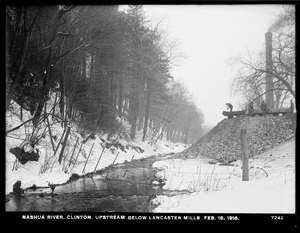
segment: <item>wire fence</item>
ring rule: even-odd
[[[101,170],[109,167],[114,164],[124,163],[126,161],[131,162],[133,158],[138,159],[143,157],[137,147],[132,146],[130,147],[139,153],[132,157],[132,153],[126,151],[121,148],[109,147],[104,143],[93,143],[92,146],[86,144],[85,148],[81,148],[83,144],[77,143],[74,145],[69,145],[70,150],[66,154],[64,158],[66,161],[67,166],[64,168],[66,172],[72,172],[75,166],[84,164],[83,174],[87,165],[90,165],[86,172]],[[194,170],[187,170],[181,166],[176,168],[175,163],[176,159],[182,159],[180,158],[173,158],[173,162],[174,168],[156,169],[163,171],[163,177],[191,176],[197,180],[210,180],[215,179],[219,181],[222,180],[241,179],[242,175],[242,168],[236,164],[228,163],[220,159],[208,158],[193,158],[206,165],[211,165],[213,169],[203,171],[206,169],[201,168],[201,164],[196,167],[198,168]],[[255,178],[258,174],[268,176],[269,174],[284,173],[292,171],[295,172],[295,167],[277,168],[271,169],[263,166],[261,167],[253,167],[249,166],[249,175]],[[280,160],[294,160],[295,156],[291,155],[281,156],[282,157],[272,156],[262,156],[248,157],[251,162],[259,159],[273,161]],[[131,182],[130,176],[140,176],[140,171],[135,170],[134,167],[126,170],[123,176],[120,180]],[[77,158],[81,153],[83,157],[78,162]],[[110,170],[108,168],[106,178],[109,178],[108,174]],[[51,170],[56,160],[53,160]],[[44,172],[48,167],[43,166]],[[54,156],[48,156],[48,160]],[[110,153],[106,153],[109,149]],[[128,146],[123,148],[128,149]],[[190,162],[192,159],[187,162]]]
[[[212,172],[214,171],[206,172],[202,172],[182,171],[178,171],[167,170],[163,171],[166,173],[181,174],[185,174],[200,175],[198,174],[206,175],[210,174],[215,175],[224,175],[229,174],[227,175],[238,174],[242,174],[242,171],[238,172],[237,171],[225,172]],[[279,169],[267,170],[268,173],[278,173],[288,171],[295,171],[295,168],[289,168],[285,169]],[[263,168],[257,167],[255,168],[260,169],[262,169]],[[253,168],[249,170],[252,171],[250,170],[255,169]]]
[[[198,166],[197,171],[187,171],[181,170],[181,166],[175,170],[169,169],[165,170],[161,170],[161,172],[163,172],[162,176],[166,176],[170,174],[173,174],[170,176],[183,176],[187,175],[198,176],[202,175],[202,179],[203,178],[210,176],[214,176],[219,180],[225,180],[238,178],[242,177],[242,170],[238,167],[234,167],[229,171],[217,171],[217,169],[212,169],[205,171],[201,171]],[[260,170],[264,171],[267,176],[269,174],[282,173],[290,171],[296,172],[294,167],[282,168],[272,169],[268,169],[261,167],[250,167],[250,176],[256,176],[258,172],[256,172]],[[104,167],[108,166],[112,163],[113,157],[108,158],[103,156],[103,160],[101,157],[102,166],[99,167]],[[126,171],[127,174],[130,175],[136,176],[140,175],[140,171],[136,171],[133,167],[132,169]],[[129,156],[119,155],[121,159],[127,159],[128,157]],[[219,168],[222,166],[214,165],[215,168]],[[232,168],[232,166],[228,166],[228,169]]]
[[[249,159],[295,159],[295,156],[286,156],[282,157],[270,156],[264,156],[260,157],[249,157]],[[206,159],[209,160],[215,160],[213,159]]]
[[[108,167],[114,163],[124,163],[124,161],[132,161],[133,157],[132,157],[131,153],[119,153],[123,151],[118,149],[115,150],[104,146],[100,144],[93,144],[93,154],[98,153],[100,157],[95,158],[99,161],[93,171],[96,171],[97,167],[102,169]],[[198,171],[199,168],[197,168],[197,171],[181,171],[181,167],[176,170],[169,169],[164,172],[166,173],[176,175],[205,175],[203,176],[211,175],[218,176],[216,175],[223,176],[227,176],[219,179],[228,179],[242,176],[242,170],[237,170],[235,166],[227,166],[230,168],[235,167],[229,171],[205,171]],[[293,170],[293,168],[268,169],[261,167],[250,167],[250,172],[254,169],[261,169],[267,174],[284,172]],[[260,157],[250,157],[249,160],[266,159],[274,160],[278,160],[295,159],[295,156],[276,157],[268,156],[264,156]],[[222,166],[222,161],[217,159],[209,158],[201,158],[200,161],[206,161],[207,164],[218,166],[218,162]],[[129,170],[127,174],[135,175],[140,175],[137,173],[135,174],[135,170]],[[112,153],[101,155],[105,150],[110,150],[114,153]],[[89,161],[87,157],[86,163]],[[226,162],[225,165],[229,165]],[[176,159],[174,157],[174,162]],[[208,162],[211,161],[211,163]]]

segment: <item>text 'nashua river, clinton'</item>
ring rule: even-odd
[[[61,215],[22,215],[22,219],[33,220],[46,219],[50,220],[52,219],[63,220],[67,219],[68,220],[87,219],[112,220],[215,220],[217,219],[213,216],[191,216],[161,215],[149,216],[145,215],[133,216],[127,215],[129,216],[123,215],[65,215],[67,216]]]

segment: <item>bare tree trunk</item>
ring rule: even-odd
[[[87,77],[86,76],[86,57],[84,53],[81,63],[82,61],[82,77],[85,81]]]
[[[133,111],[132,113],[132,117],[131,121],[132,121],[131,125],[131,129],[130,136],[133,141],[135,138],[137,125],[137,121],[139,110],[139,105],[138,96],[136,93],[136,98],[135,98],[132,111]]]
[[[95,68],[95,56],[93,52],[91,54],[91,58],[90,73],[90,81],[94,79],[94,74],[95,70],[94,72]]]
[[[138,131],[141,131],[143,127],[144,118],[142,117],[144,117],[142,112],[140,110],[138,120],[138,126],[137,127]]]
[[[154,133],[152,135],[151,142],[153,140],[159,131],[159,128],[161,127],[157,126],[158,122],[156,119],[155,124],[156,124],[154,128]],[[169,105],[166,105],[166,107],[163,114],[162,119],[164,119],[168,111]]]
[[[118,116],[121,117],[122,117],[123,101],[123,86],[122,73],[120,78],[119,76],[118,83],[117,81],[118,85]]]
[[[131,98],[129,112],[129,118],[131,122],[131,129],[130,136],[133,141],[135,138],[136,133],[137,123],[140,107],[140,92],[141,84],[139,81],[137,84],[137,81],[133,79],[132,82],[132,89],[133,87]],[[136,70],[136,74],[137,76],[137,72]]]
[[[10,90],[8,90],[9,85],[7,84],[6,102],[6,110],[7,110],[10,104],[12,97],[13,94],[16,88],[23,71],[25,63],[25,58],[26,58],[29,40],[37,19],[40,13],[40,9],[38,9],[38,10],[30,25],[28,31],[26,28],[26,16],[25,18],[26,13],[25,6],[23,9],[22,17],[23,15],[24,25],[24,30],[25,34],[23,48],[22,52],[20,56],[21,57],[20,59],[18,71],[16,78],[13,81]]]
[[[189,129],[191,128],[188,126],[188,128],[185,135],[184,140],[183,140],[184,144],[187,144],[188,141],[188,138],[189,138]],[[189,124],[190,125],[190,124]]]
[[[191,116],[190,118],[191,111],[189,111],[189,113],[187,121],[187,128],[185,134],[185,136],[183,141],[186,145],[187,144],[189,135],[190,128],[191,122]]]
[[[130,94],[130,96],[128,100],[128,120],[129,124],[132,124],[133,120],[134,104],[135,98],[134,100],[133,90]]]
[[[151,118],[149,116],[149,121],[148,119],[149,122],[148,127],[148,131],[150,135],[152,134],[153,124],[153,122]]]
[[[175,134],[176,130],[173,126],[171,130],[171,134],[170,138],[171,136],[171,141],[174,142],[175,142]]]
[[[150,83],[147,77],[146,83],[147,81],[146,89],[147,87],[146,92],[146,104],[145,115],[145,119],[143,133],[143,139],[141,140],[145,141],[146,136],[147,132],[148,121],[149,117],[150,101],[150,94],[151,92]]]
[[[48,94],[49,90],[50,87],[47,85],[49,81],[50,74],[52,70],[53,67],[51,66],[53,54],[52,50],[53,50],[51,46],[50,46],[46,63],[47,68],[45,69],[46,73],[44,76],[43,81],[43,85],[40,98],[37,109],[35,113],[33,123],[36,128],[37,121],[38,122],[42,112],[45,102],[44,97]],[[57,18],[56,20],[54,29],[51,37],[50,44],[52,44],[56,39],[59,26],[60,22],[61,15],[59,9],[57,13]]]
[[[112,76],[110,89],[111,91],[111,98],[112,104],[111,102],[112,110],[112,114],[115,115],[116,113],[116,99],[117,87],[116,89],[117,85],[117,71],[116,66],[117,68],[117,63],[116,59],[114,59],[113,64],[113,69],[112,73],[113,72]]]

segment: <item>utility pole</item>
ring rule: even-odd
[[[249,161],[247,149],[246,136],[247,129],[241,129],[241,136],[242,154],[242,181],[249,181]]]
[[[268,109],[272,111],[273,109],[274,111],[274,96],[273,92],[274,86],[272,72],[272,68],[273,64],[272,59],[272,32],[269,32],[269,31],[265,34],[266,52],[266,72],[265,76],[266,82],[266,104]]]

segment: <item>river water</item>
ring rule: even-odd
[[[152,169],[151,166],[145,166],[145,163],[140,163],[140,167],[132,166],[119,166],[107,169],[97,173],[92,176],[81,178],[61,186],[57,186],[52,195],[50,188],[38,189],[34,191],[27,191],[20,197],[10,195],[9,199],[6,203],[6,211],[73,211],[106,212],[151,212],[152,208],[151,200],[162,193],[162,186],[151,186],[151,182],[155,179],[155,175],[158,170]]]

